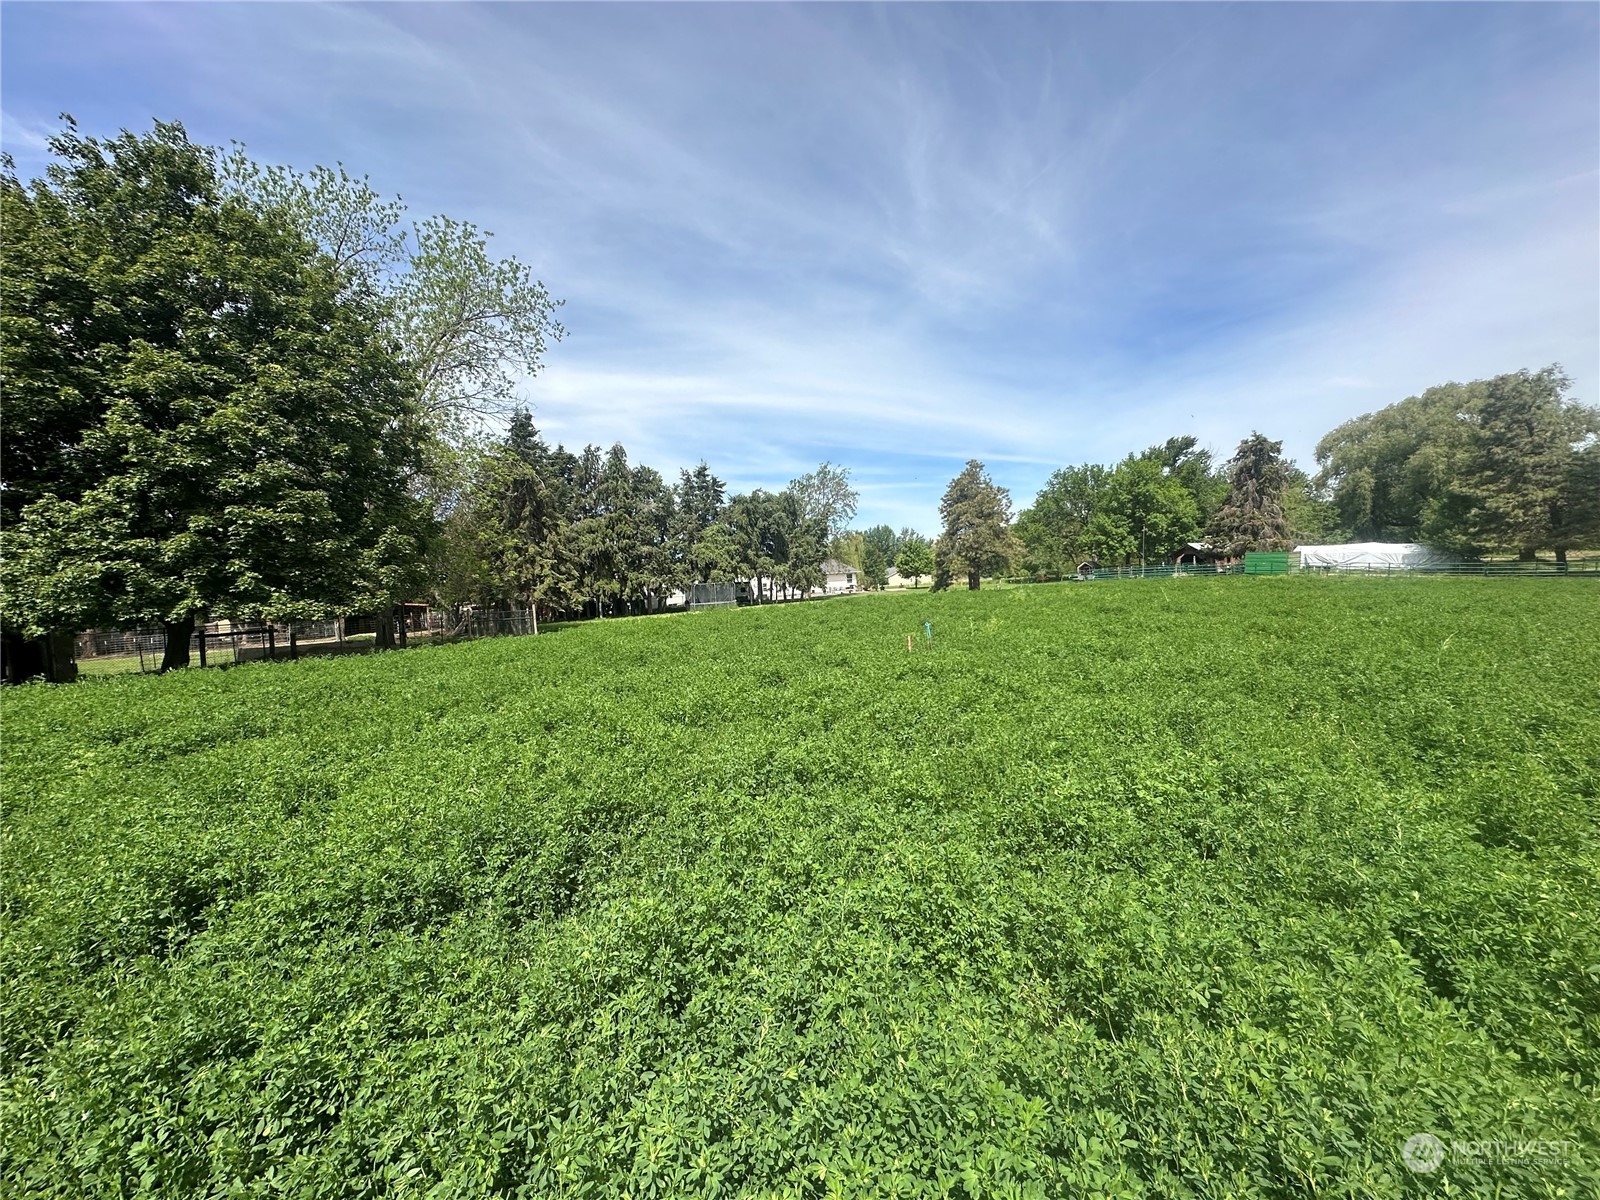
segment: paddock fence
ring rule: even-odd
[[[1137,565],[1122,567],[1102,567],[1089,572],[1041,572],[1003,577],[1005,583],[1084,582],[1129,579],[1155,579],[1221,575],[1284,574],[1413,577],[1420,576],[1460,576],[1501,578],[1568,577],[1600,579],[1600,557],[1575,558],[1564,564],[1546,561],[1524,562],[1513,560],[1494,560],[1418,566],[1380,566],[1302,567],[1295,556],[1290,555],[1287,563],[1253,571],[1247,563],[1201,563]]]
[[[225,667],[255,661],[288,660],[366,652],[376,648],[378,617],[367,616],[302,622],[213,623],[197,628],[190,638],[190,667]],[[156,627],[121,630],[93,630],[78,635],[74,641],[74,658],[80,676],[159,672],[168,643],[164,629]],[[457,615],[412,605],[406,615],[403,643],[397,630],[396,644],[412,645],[534,633],[538,630],[532,610],[470,611]]]

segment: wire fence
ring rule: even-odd
[[[1245,562],[1164,564],[1104,567],[1074,572],[1043,572],[1005,577],[1004,582],[1016,584],[1038,582],[1087,582],[1107,580],[1165,578],[1217,575],[1271,574],[1420,576],[1533,577],[1574,577],[1600,579],[1600,558],[1587,557],[1564,563],[1545,561],[1494,560],[1407,566],[1390,564],[1380,565],[1303,566],[1292,556],[1279,569],[1253,570]]]
[[[376,634],[352,632],[341,619],[309,622],[240,624],[217,622],[197,627],[189,638],[190,665],[213,667],[253,661],[297,658],[303,655],[349,652],[372,647]],[[74,643],[74,657],[80,674],[152,673],[160,670],[167,648],[167,634],[161,628],[137,628],[128,630],[94,630],[79,634]]]
[[[366,616],[303,622],[211,623],[197,628],[189,638],[190,667],[225,667],[248,662],[320,657],[369,651],[377,647],[380,617]],[[159,672],[165,657],[168,637],[162,628],[138,628],[126,630],[94,630],[79,634],[74,643],[74,656],[79,676]],[[469,612],[456,615],[415,606],[408,606],[403,620],[394,626],[396,644],[438,642],[537,632],[533,611]]]
[[[738,602],[738,586],[734,583],[694,582],[689,584],[686,594],[687,607],[692,610],[714,607],[736,606]]]
[[[190,666],[225,667],[246,662],[357,653],[376,648],[379,617],[366,616],[306,622],[241,624],[217,622],[197,628],[190,638]],[[1289,574],[1384,576],[1572,577],[1600,579],[1600,555],[1576,558],[1569,562],[1494,560],[1413,566],[1374,566],[1304,567],[1291,555],[1287,562],[1264,573]],[[398,644],[431,643],[539,633],[540,625],[532,609],[441,611],[406,605],[403,636],[396,627]],[[159,672],[166,650],[166,633],[158,627],[124,630],[92,630],[75,638],[74,657],[80,676]],[[1177,578],[1258,573],[1247,563],[1190,563],[1088,568],[1073,572],[1041,572],[1004,577],[1007,584]],[[693,584],[686,598],[689,609],[735,605],[738,600],[738,584]]]

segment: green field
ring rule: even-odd
[[[554,633],[347,658],[27,687],[4,694],[4,1173],[9,1193],[63,1196],[1374,1196],[1411,1195],[1594,1196],[1600,1167],[1600,587],[1568,580],[1216,578],[887,596],[567,626]],[[1431,1175],[1408,1171],[1399,1145],[1421,1131],[1464,1142],[1554,1140],[1558,1150],[1451,1152]]]

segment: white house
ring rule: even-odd
[[[827,594],[857,591],[858,580],[856,567],[836,559],[830,558],[823,561],[821,566],[825,576],[824,590]]]

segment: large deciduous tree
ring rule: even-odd
[[[226,188],[260,207],[277,209],[316,240],[335,263],[348,288],[367,292],[381,298],[386,331],[398,341],[419,382],[421,410],[435,432],[457,442],[487,420],[508,419],[517,408],[516,389],[521,380],[540,371],[548,346],[565,334],[555,315],[562,302],[553,298],[531,268],[514,257],[491,254],[489,232],[443,215],[410,222],[404,203],[386,199],[364,178],[353,178],[342,168],[316,167],[307,172],[256,164],[239,147],[221,162]]]
[[[1320,440],[1315,451],[1320,470],[1317,483],[1328,492],[1339,522],[1355,539],[1385,541],[1452,540],[1451,533],[1459,529],[1468,504],[1458,488],[1471,447],[1471,415],[1481,401],[1482,385],[1450,383],[1341,424]]]
[[[1595,465],[1596,440],[1600,438],[1600,409],[1568,402],[1564,394],[1572,385],[1559,367],[1552,366],[1535,373],[1524,370],[1485,381],[1471,424],[1471,462],[1460,489],[1471,499],[1466,522],[1469,539],[1485,546],[1518,550],[1522,558],[1531,560],[1539,548],[1552,548],[1562,562],[1568,550],[1600,535]]]
[[[1358,538],[1424,541],[1464,551],[1513,550],[1529,560],[1541,549],[1553,549],[1564,560],[1567,550],[1600,539],[1600,500],[1596,500],[1596,440],[1600,438],[1600,409],[1569,399],[1570,383],[1558,365],[1535,372],[1524,370],[1466,384],[1449,383],[1342,424],[1318,443],[1319,484],[1328,490],[1342,523]]]
[[[1197,438],[1190,434],[1167,439],[1163,444],[1150,447],[1140,456],[1159,465],[1163,474],[1183,487],[1194,500],[1199,524],[1204,527],[1226,499],[1230,484],[1229,471],[1225,468],[1220,471],[1213,469],[1213,457],[1210,451],[1199,446]]]
[[[1008,569],[1020,554],[1021,547],[1011,529],[1011,507],[1008,490],[993,484],[980,461],[970,460],[948,486],[939,506],[943,529],[936,547],[936,558],[946,566],[940,582],[956,575],[965,575],[969,589],[978,590],[984,575],[992,575]]]
[[[858,508],[859,493],[850,485],[850,469],[824,461],[815,471],[792,480],[786,490],[799,503],[799,521],[819,524],[820,540],[825,544],[843,533]]]
[[[1078,543],[1085,554],[1098,561],[1129,563],[1166,558],[1199,533],[1199,512],[1192,493],[1178,480],[1164,473],[1161,462],[1149,457],[1131,455],[1110,472],[1096,495],[1094,510]]]
[[[220,185],[214,152],[193,144],[176,123],[103,141],[79,135],[70,123],[50,144],[55,158],[43,178],[24,186],[9,168],[0,180],[5,261],[1,350],[6,388],[3,620],[8,631],[32,635],[99,624],[163,623],[168,635],[164,668],[184,664],[195,620],[205,613],[296,618],[391,602],[419,571],[426,516],[404,487],[422,459],[418,388],[371,297],[347,287],[335,261],[279,210],[253,205]]]
[[[1073,569],[1086,551],[1084,537],[1112,471],[1096,463],[1054,471],[1031,505],[1017,518],[1015,533],[1024,547],[1022,566],[1031,573],[1064,573]]]

